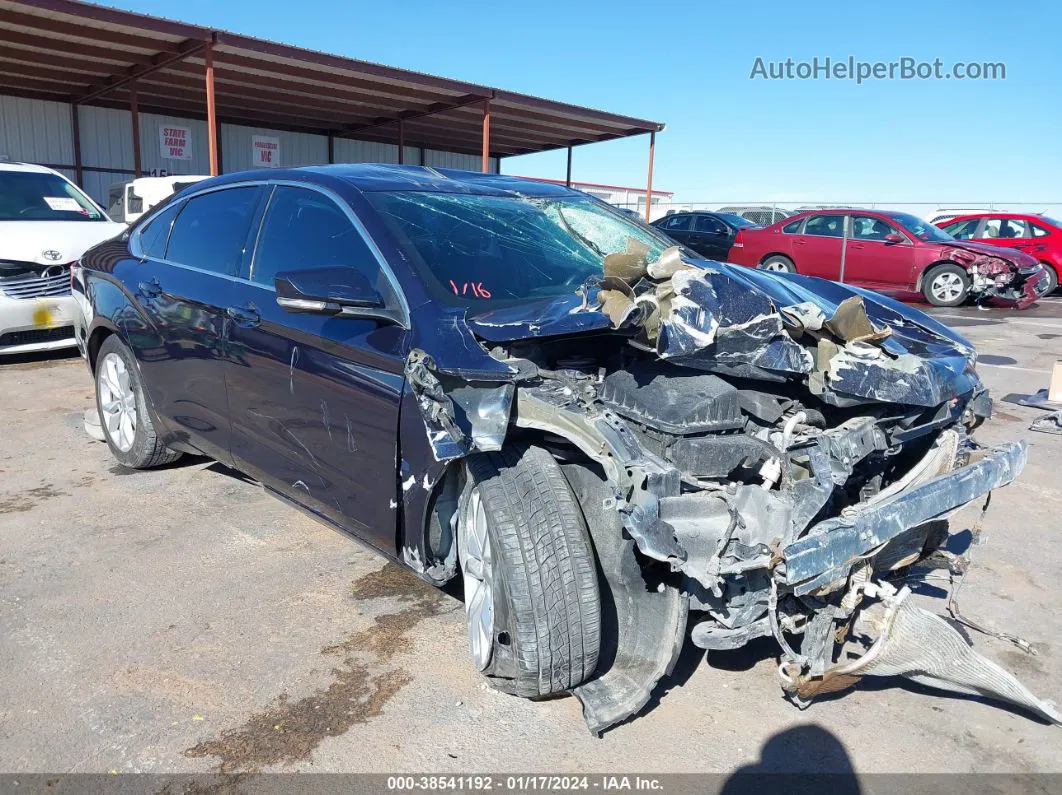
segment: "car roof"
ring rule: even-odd
[[[550,183],[506,175],[421,166],[358,163],[300,167],[284,169],[267,169],[232,173],[199,184],[203,186],[256,179],[282,180],[293,179],[313,182],[318,180],[337,179],[348,183],[362,191],[426,191],[448,193],[504,196],[583,197],[585,193]]]
[[[790,220],[808,215],[831,214],[867,214],[888,215],[894,211],[868,209],[864,208],[842,208],[832,207],[830,208],[815,208],[799,210],[785,220]]]
[[[59,174],[59,172],[45,166],[8,160],[0,158],[0,171],[13,171],[35,173]]]
[[[985,211],[978,211],[957,215],[948,220],[953,221],[990,217],[995,218],[1036,218],[1040,215],[1033,213],[1021,213],[1007,212]]]

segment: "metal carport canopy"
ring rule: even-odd
[[[508,157],[649,133],[652,140],[664,124],[401,69],[74,0],[0,0],[0,93],[131,110],[135,132],[138,112],[153,112],[208,120],[213,170],[217,171],[217,124],[223,122],[399,144],[400,162],[403,144],[483,156],[484,171],[491,157]]]

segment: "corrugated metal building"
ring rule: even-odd
[[[567,147],[569,181],[573,146],[635,135],[650,135],[649,185],[651,189],[653,143],[659,123],[385,66],[73,0],[0,0],[0,156],[53,166],[80,183],[95,198],[105,204],[109,185],[141,175],[223,173],[265,166],[293,166],[334,162],[384,162],[498,171],[502,157]]]
[[[69,103],[0,94],[0,157],[55,167],[76,182],[71,109]],[[83,105],[79,110],[83,189],[106,207],[108,186],[134,178],[134,166],[131,111]],[[142,174],[210,174],[206,121],[200,119],[140,112],[139,129]],[[279,140],[277,165],[282,167],[328,163],[328,136],[223,123],[219,125],[222,173],[254,168],[252,142],[255,135]],[[398,163],[398,145],[373,141],[335,139],[332,163],[370,162]],[[418,147],[406,145],[403,159],[405,163],[473,170],[481,168],[479,155],[428,149]],[[160,142],[160,128],[181,127],[189,131],[185,160],[165,157]],[[491,157],[491,171],[498,171],[498,157]]]

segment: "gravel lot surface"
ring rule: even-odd
[[[135,472],[118,467],[104,444],[89,440],[81,427],[82,412],[92,405],[91,378],[76,355],[0,361],[0,771],[13,772],[373,771],[728,772],[749,764],[765,770],[892,772],[1062,772],[1062,730],[977,700],[946,696],[888,680],[800,710],[781,698],[772,643],[764,641],[738,652],[703,655],[691,647],[644,714],[598,738],[589,735],[573,697],[532,704],[488,690],[468,661],[461,604],[342,535],[294,511],[223,465],[188,457],[164,471]],[[1039,652],[1034,656],[995,638],[975,634],[975,647],[1021,677],[1034,692],[1052,698],[1062,695],[1062,615],[1057,571],[1062,570],[1062,436],[1031,433],[1027,426],[1040,412],[1002,400],[1047,386],[1052,363],[1062,357],[1062,299],[1053,298],[1027,312],[947,310],[934,313],[975,341],[981,353],[980,371],[996,399],[996,417],[978,433],[988,443],[1023,437],[1030,443],[1030,462],[1020,481],[996,493],[961,601],[967,616],[1026,638]],[[979,512],[970,507],[954,521],[972,523]]]

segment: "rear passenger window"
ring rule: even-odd
[[[691,216],[687,215],[674,215],[664,220],[662,226],[665,230],[682,231],[689,230]]]
[[[174,218],[182,205],[175,204],[162,211],[149,221],[140,234],[139,241],[141,249],[146,256],[157,259],[164,258],[167,243]]]
[[[805,219],[801,218],[787,224],[782,227],[782,232],[788,234],[795,234],[799,233],[802,224]]]
[[[259,189],[257,185],[213,191],[188,200],[174,222],[166,252],[166,260],[225,275],[235,275],[248,237],[249,226],[256,206]]]
[[[272,287],[277,272],[344,266],[360,269],[370,282],[382,291],[379,280],[382,274],[376,259],[364,239],[345,213],[328,197],[314,190],[289,186],[277,186],[269,204],[254,259],[251,281]]]

